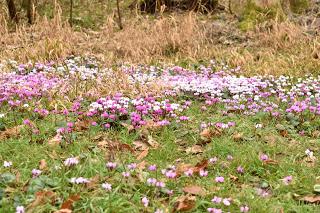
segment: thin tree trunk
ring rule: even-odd
[[[72,28],[73,25],[73,0],[70,0],[70,12],[69,23]]]
[[[19,21],[15,5],[14,0],[6,0],[9,12],[9,17],[10,15],[11,20],[14,20],[17,24]]]
[[[120,8],[120,4],[119,1],[121,0],[117,0],[117,6],[118,20],[118,24],[121,31],[123,29],[122,20]]]
[[[33,0],[27,0],[27,6],[26,4],[27,8],[27,13],[28,23],[31,24],[33,23],[33,19],[34,15],[33,10],[34,7]]]

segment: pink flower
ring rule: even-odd
[[[163,213],[163,210],[159,209],[155,209],[157,210],[153,213]]]
[[[240,208],[240,212],[245,212],[243,213],[249,212],[249,208],[246,204],[245,206],[241,206]]]
[[[212,157],[214,158],[210,158],[209,161],[209,162],[213,164],[217,162],[218,158],[216,157]]]
[[[150,185],[156,185],[157,181],[155,178],[148,178],[147,180],[147,184]]]
[[[132,163],[128,165],[128,169],[133,170],[137,167],[137,164],[136,163]]]
[[[209,208],[206,210],[210,213],[222,213],[222,210],[220,209],[213,208]]]
[[[242,166],[238,166],[237,168],[237,172],[240,174],[243,174],[244,172],[244,168]]]
[[[33,169],[32,172],[32,178],[35,178],[39,176],[42,172],[42,171],[37,169]]]
[[[231,155],[227,155],[227,160],[231,161],[232,159],[233,161],[233,157]]]
[[[125,177],[129,177],[130,176],[130,172],[122,172],[122,176]]]
[[[215,180],[217,183],[223,183],[224,181],[224,177],[220,176],[218,177],[216,177]]]
[[[24,213],[25,211],[24,207],[22,206],[17,206],[16,209],[16,213]]]
[[[184,172],[185,175],[189,177],[193,175],[193,170],[192,169],[188,169],[188,170]]]
[[[215,197],[211,200],[213,203],[218,203],[216,204],[221,203],[222,199],[221,197],[213,196]]]
[[[75,125],[71,122],[68,122],[67,125],[67,127],[71,128]]]
[[[143,197],[142,200],[141,200],[144,206],[144,207],[148,207],[149,203],[149,200],[145,197]]]
[[[165,187],[165,183],[160,181],[156,182],[155,186],[156,184],[156,187],[163,188]]]
[[[106,165],[107,168],[111,169],[111,170],[116,168],[117,166],[118,165],[114,162],[107,162]]]
[[[208,171],[200,169],[202,170],[199,171],[199,175],[202,177],[204,177],[208,175]]]
[[[261,156],[260,154],[260,160],[263,161],[267,161],[269,158],[266,154],[262,154]]]
[[[230,200],[231,202],[231,199],[229,198],[224,198],[223,201],[222,201],[225,206],[230,206],[231,204]]]
[[[30,120],[29,119],[25,119],[23,122],[23,124],[28,126],[32,126],[32,124]]]
[[[103,183],[102,186],[102,188],[106,190],[107,191],[111,191],[112,189],[112,185],[108,183]]]
[[[290,184],[292,180],[292,176],[288,176],[284,178],[283,177],[283,182],[285,185],[289,185]]]
[[[157,168],[157,166],[155,165],[151,165],[148,167],[149,171],[155,171]]]
[[[68,158],[64,161],[64,165],[66,166],[70,166],[68,167],[76,165],[79,163],[79,160],[76,158]]]
[[[171,179],[175,178],[177,174],[175,174],[177,173],[171,170],[167,170],[169,171],[166,171],[165,176],[170,179]]]

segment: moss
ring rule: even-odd
[[[292,12],[297,13],[303,13],[309,6],[310,1],[308,0],[290,0],[290,8]]]
[[[252,29],[258,24],[268,20],[276,19],[277,18],[284,19],[285,16],[280,5],[275,5],[264,8],[258,6],[252,1],[248,1],[248,2],[240,17],[239,24],[239,28],[244,31],[246,31]]]

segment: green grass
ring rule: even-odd
[[[0,192],[0,212],[14,212],[14,206],[23,204],[26,208],[34,200],[36,191],[50,190],[55,192],[57,199],[53,202],[44,201],[32,208],[32,212],[50,212],[58,210],[63,202],[72,194],[79,194],[82,198],[74,203],[74,212],[152,212],[157,208],[172,209],[177,198],[183,194],[182,188],[187,185],[199,185],[208,193],[204,196],[197,196],[196,206],[191,212],[205,212],[207,207],[220,206],[211,204],[212,196],[229,197],[233,199],[232,206],[222,208],[226,211],[239,212],[239,204],[247,204],[253,212],[280,212],[282,208],[284,212],[315,212],[319,211],[319,206],[300,202],[293,198],[297,195],[302,195],[312,194],[314,185],[319,181],[320,172],[317,166],[309,166],[303,161],[305,149],[320,150],[320,140],[300,136],[294,132],[286,137],[281,136],[275,126],[275,122],[260,115],[249,117],[236,114],[230,117],[224,117],[217,113],[220,107],[213,107],[204,113],[199,110],[201,105],[198,101],[187,113],[192,118],[190,122],[168,127],[148,133],[161,145],[156,149],[150,149],[147,156],[144,160],[148,165],[157,164],[158,168],[164,168],[168,165],[177,165],[176,160],[186,164],[195,164],[200,161],[215,156],[219,159],[216,165],[210,165],[208,169],[209,173],[208,177],[200,177],[196,175],[190,178],[183,176],[167,182],[167,187],[174,190],[174,195],[169,198],[162,193],[155,191],[154,188],[146,185],[146,178],[156,176],[146,170],[135,172],[136,176],[124,180],[120,173],[126,170],[122,165],[115,172],[105,169],[106,157],[111,150],[99,148],[97,144],[92,138],[102,134],[110,140],[117,140],[127,144],[131,144],[140,137],[138,132],[128,133],[126,129],[103,131],[93,128],[88,132],[77,133],[77,137],[73,144],[63,147],[44,144],[30,143],[28,135],[24,132],[17,138],[12,138],[1,142],[0,153],[0,161],[9,160],[13,162],[13,166],[9,168],[1,167]],[[210,143],[203,146],[203,153],[193,155],[185,153],[185,149],[201,141],[198,125],[203,121],[236,121],[236,127],[226,131],[219,137],[213,137]],[[73,185],[69,183],[69,178],[82,176],[88,178],[98,178],[93,186]],[[138,162],[133,155],[126,151],[115,152],[115,161],[120,164],[125,163]],[[52,134],[56,130],[52,123],[53,118],[49,117],[35,123]],[[31,179],[31,170],[38,167],[39,163],[43,158],[47,163],[47,167],[37,179]],[[70,156],[78,156],[80,160],[79,164],[69,169],[63,166],[63,161]],[[278,161],[276,165],[262,163],[259,159],[259,153],[266,153],[271,159]],[[265,184],[271,192],[270,196],[264,198],[258,195],[256,190]],[[100,185],[106,181],[111,183],[113,188],[112,192],[105,192]],[[293,175],[293,183],[284,186],[281,179],[289,175]],[[150,200],[150,206],[145,209],[141,203],[142,196],[147,196]],[[233,132],[239,132],[243,134],[243,141],[233,141]],[[218,184],[213,180],[217,176],[225,176],[225,182]],[[240,164],[245,170],[244,175],[239,175],[236,170]],[[264,129],[255,129],[255,124],[260,122],[264,124]],[[226,160],[227,155],[233,155],[233,161]],[[237,176],[237,181],[231,180],[230,175]],[[19,178],[14,177],[19,174]]]

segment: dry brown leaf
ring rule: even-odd
[[[149,149],[146,149],[140,153],[137,157],[137,160],[141,160],[147,156],[149,152]]]
[[[137,164],[137,169],[142,170],[146,168],[146,162],[144,161],[141,162]]]
[[[82,121],[78,121],[75,123],[75,127],[74,127],[76,131],[83,131],[89,129],[90,125],[91,125],[92,121],[86,120],[80,120]]]
[[[42,205],[48,202],[49,202],[53,204],[54,203],[56,199],[56,195],[55,192],[51,191],[37,191],[35,195],[36,197],[34,201],[28,206],[28,209],[32,210],[33,209],[37,206]]]
[[[193,145],[193,146],[186,149],[186,153],[189,154],[198,154],[203,153],[203,149],[202,146],[198,145]]]
[[[205,196],[206,194],[205,190],[201,187],[196,185],[191,185],[184,187],[183,190],[185,193],[193,194],[191,195],[196,195]]]
[[[130,151],[131,153],[135,153],[135,151],[130,145],[116,141],[110,141],[105,140],[98,142],[97,145],[99,148],[103,148],[108,150],[111,151]]]
[[[159,143],[153,139],[154,138],[150,135],[149,134],[147,141],[148,145],[155,149],[159,147]]]
[[[134,126],[123,122],[119,123],[124,127],[126,127],[128,131],[129,132],[133,131],[135,129]]]
[[[233,140],[237,142],[243,141],[244,137],[243,139],[243,133],[242,133],[236,132],[238,133],[234,133],[233,136]]]
[[[72,210],[68,209],[60,209],[60,210],[53,212],[56,213],[72,213]]]
[[[182,196],[178,198],[174,206],[173,212],[186,211],[188,211],[194,208],[196,203],[196,198],[195,196],[191,196],[185,195],[187,196]]]
[[[62,136],[60,134],[56,134],[53,138],[48,141],[48,144],[53,146],[58,145],[62,142]]]
[[[46,169],[47,168],[47,164],[45,160],[46,159],[42,159],[41,161],[40,159],[39,165],[39,169],[42,170]]]
[[[133,143],[135,151],[136,150],[144,150],[148,149],[149,146],[147,144],[140,140],[135,141]]]
[[[270,159],[263,161],[264,164],[275,165],[279,164],[278,163],[277,161]]]
[[[238,181],[238,177],[231,174],[229,174],[230,179],[235,182]]]
[[[299,199],[301,201],[308,203],[316,204],[320,204],[320,195],[309,195],[305,196]]]
[[[178,165],[177,170],[177,176],[181,176],[184,172],[190,169],[194,172],[192,173],[199,173],[200,170],[203,170],[207,168],[208,164],[208,160],[205,159],[198,163],[194,166],[189,164],[182,164]]]
[[[78,194],[74,195],[71,195],[67,200],[63,202],[61,206],[61,210],[72,210],[73,203],[79,200],[80,199],[80,195]]]
[[[20,133],[22,129],[25,126],[23,125],[18,125],[18,126],[7,129],[5,131],[1,131],[0,134],[0,140],[8,139],[9,138],[13,137],[17,137]]]

